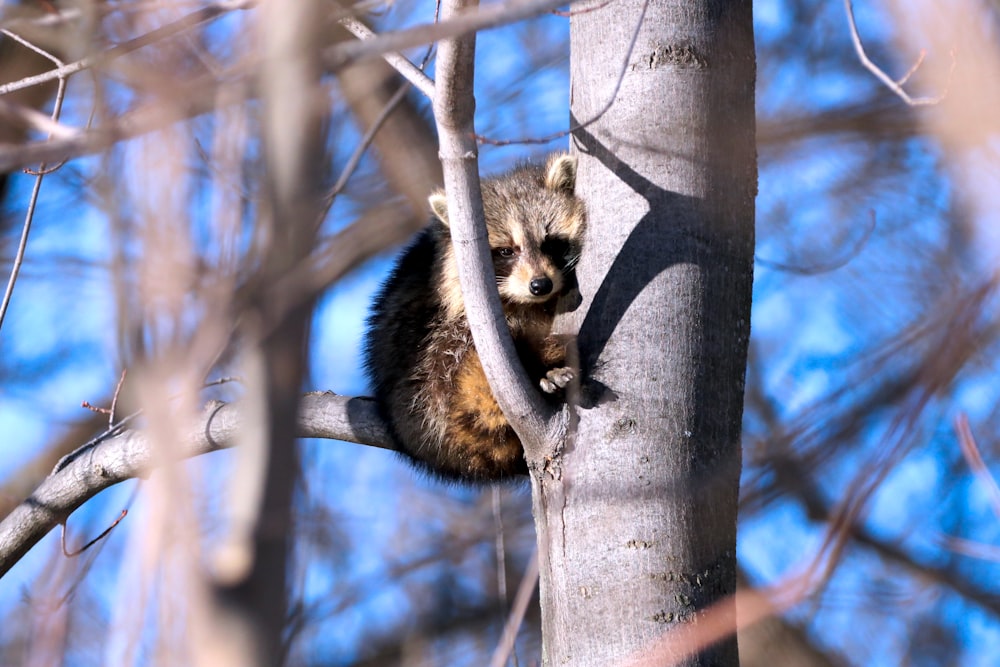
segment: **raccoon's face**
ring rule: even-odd
[[[550,158],[546,167],[520,167],[504,175],[482,182],[483,203],[492,257],[501,299],[506,303],[528,305],[545,303],[558,296],[566,285],[566,279],[579,257],[585,225],[585,214],[582,201],[574,195],[577,159],[558,153]],[[449,247],[446,251],[444,301],[450,313],[462,312],[462,301],[457,279],[457,269]],[[447,205],[444,193],[438,192],[429,199],[438,218],[447,226]]]
[[[579,244],[558,223],[537,219],[541,211],[511,210],[506,214],[515,219],[489,223],[491,252],[500,295],[503,300],[513,303],[526,304],[537,304],[546,302],[560,294],[565,286],[566,272],[572,269],[579,255]]]

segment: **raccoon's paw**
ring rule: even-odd
[[[575,375],[574,371],[568,367],[553,368],[547,372],[546,376],[541,379],[539,383],[543,392],[551,394],[566,387],[573,379]]]

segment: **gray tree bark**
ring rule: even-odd
[[[735,636],[691,653],[689,647],[707,627],[706,609],[734,626],[735,558],[736,514],[741,459],[739,442],[751,299],[756,162],[754,138],[755,61],[750,0],[663,0],[645,5],[639,0],[627,0],[588,12],[575,5],[571,28],[571,110],[573,123],[587,123],[614,97],[608,112],[573,133],[574,150],[581,154],[577,190],[587,201],[590,223],[585,251],[577,272],[584,301],[564,326],[577,329],[583,378],[575,423],[561,456],[532,480],[541,559],[541,595],[545,665],[737,665]],[[620,90],[614,89],[624,66]]]

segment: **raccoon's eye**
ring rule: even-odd
[[[505,258],[512,258],[515,254],[514,248],[508,247],[502,247],[494,250],[494,253],[500,257]]]
[[[540,248],[543,253],[558,262],[565,260],[570,251],[570,244],[567,239],[558,237],[547,237],[542,243]]]

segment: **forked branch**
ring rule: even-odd
[[[927,106],[937,104],[943,100],[947,94],[947,89],[940,95],[932,97],[912,97],[903,87],[920,66],[923,61],[925,54],[922,52],[912,67],[899,80],[894,80],[868,57],[859,33],[853,11],[852,0],[844,0],[845,9],[847,16],[853,44],[858,57],[862,65],[867,69],[881,82],[910,106]],[[954,54],[952,54],[952,71],[955,65]]]

